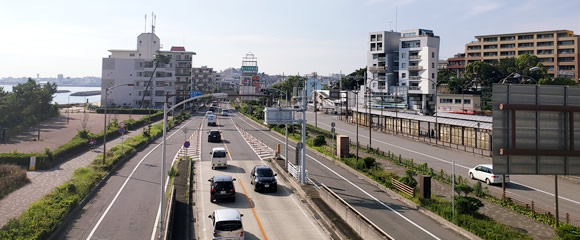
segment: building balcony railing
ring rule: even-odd
[[[416,90],[420,91],[421,89],[421,87],[419,86],[410,86],[409,85],[408,90],[413,91],[413,90],[418,91]]]
[[[385,73],[386,71],[385,66],[371,66],[370,68],[369,66],[369,71],[373,73]]]
[[[381,62],[385,62],[385,57],[378,57],[378,61]]]
[[[412,55],[408,57],[410,58],[409,59],[413,60],[416,59],[421,59],[421,55]]]
[[[420,80],[423,78],[420,76],[409,76],[409,79],[412,80]]]
[[[422,70],[423,68],[423,66],[410,66],[409,65],[408,70]]]

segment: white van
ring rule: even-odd
[[[217,126],[217,119],[216,115],[211,114],[213,115],[208,115],[207,118],[207,125],[210,126]]]
[[[244,240],[244,232],[241,218],[244,216],[236,209],[218,209],[208,216],[212,221],[212,225],[213,239],[237,239]]]
[[[211,159],[212,169],[214,169],[218,167],[223,167],[227,168],[227,153],[224,147],[216,147],[212,149],[211,155]]]

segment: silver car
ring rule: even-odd
[[[212,225],[213,239],[229,239],[244,240],[244,232],[241,218],[244,216],[236,209],[227,209],[221,209],[215,210],[212,214],[208,216],[212,221]]]

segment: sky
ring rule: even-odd
[[[196,52],[193,67],[207,66],[219,71],[229,67],[240,68],[242,59],[249,51],[258,58],[259,71],[269,74],[295,75],[316,72],[320,75],[343,72],[347,74],[366,65],[368,33],[375,31],[403,30],[420,28],[433,30],[440,38],[440,59],[446,59],[464,50],[464,44],[475,40],[474,36],[478,35],[564,29],[571,30],[580,36],[580,1],[576,0],[353,0],[202,0],[164,1],[134,0],[101,0],[97,1],[71,0],[24,0],[20,1],[5,1],[0,8],[0,77],[55,77],[59,74],[72,77],[93,76],[101,77],[102,58],[107,58],[110,49],[136,49],[136,38],[141,32],[151,32],[151,12],[156,14],[156,34],[160,37],[163,50],[169,50],[173,46],[184,46],[186,50]]]

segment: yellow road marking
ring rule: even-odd
[[[261,232],[264,239],[265,240],[269,239],[268,238],[266,235],[261,223],[261,222],[258,217],[254,207],[249,197],[245,187],[242,182],[240,178],[239,180],[240,184],[241,185],[244,192],[244,194],[248,201],[249,205],[256,220],[259,228]]]

